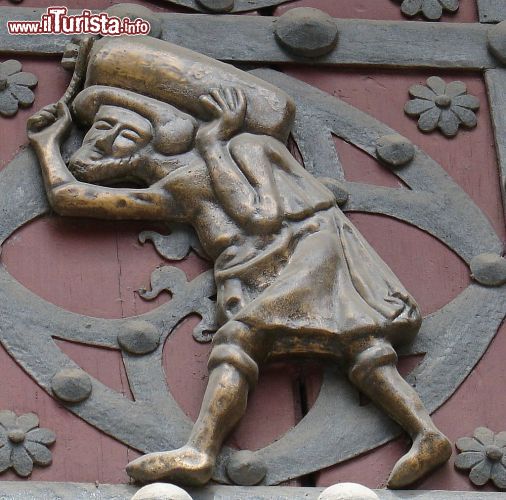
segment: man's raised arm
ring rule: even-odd
[[[255,233],[265,233],[277,231],[282,223],[282,204],[273,177],[272,167],[261,142],[257,140],[234,143],[233,137],[243,125],[246,109],[245,97],[241,89],[228,88],[213,91],[200,99],[203,104],[215,118],[198,131],[196,139],[196,147],[206,162],[215,193],[227,213],[242,226]]]
[[[90,217],[108,219],[138,219],[159,220],[174,219],[176,214],[171,213],[171,196],[161,187],[153,186],[147,189],[120,189],[104,187],[77,181],[67,167],[61,156],[60,146],[71,125],[72,120],[67,106],[60,102],[44,108],[28,120],[27,126],[30,142],[38,157],[41,166],[45,187],[50,204],[59,215]]]

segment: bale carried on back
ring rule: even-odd
[[[208,114],[199,101],[199,97],[215,88],[235,86],[243,90],[247,99],[247,112],[244,131],[259,134],[268,134],[285,142],[293,123],[295,108],[293,101],[286,93],[271,84],[232,66],[170,43],[149,37],[120,37],[118,38],[103,38],[95,43],[89,57],[85,87],[96,85],[109,86],[132,91],[172,105],[200,119],[209,119]]]

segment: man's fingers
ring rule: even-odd
[[[217,117],[221,115],[222,111],[222,110],[218,104],[211,96],[207,95],[199,96],[199,100],[204,107],[206,109],[213,115],[211,116]]]
[[[46,106],[40,110],[40,111],[29,118],[28,123],[35,124],[43,123],[44,122],[48,124],[54,122],[56,118],[55,113],[56,115],[56,107],[55,103],[50,105]]]
[[[27,121],[27,128],[32,129],[36,127],[38,128],[39,122],[40,124],[41,119],[40,115],[32,115]]]
[[[226,98],[224,97],[223,90],[219,89],[214,89],[211,91],[211,95],[214,99],[224,111],[228,111],[230,109],[226,101]]]
[[[50,113],[43,111],[41,111],[28,119],[27,124],[28,128],[33,129],[41,129],[47,126],[55,121],[55,116]]]
[[[42,110],[40,113],[41,120],[40,121],[40,127],[46,127],[52,124],[56,121],[57,117],[54,114],[47,111]]]
[[[56,115],[57,109],[56,103],[54,103],[46,106],[40,110],[40,113],[48,113],[52,115]]]
[[[51,112],[45,110],[41,110],[39,114],[39,116],[43,119],[47,120],[49,122],[54,121],[56,118],[55,114]]]
[[[239,107],[239,103],[237,89],[234,87],[231,89],[234,103],[234,107],[237,109]]]
[[[243,90],[239,88],[237,88],[235,89],[237,100],[237,105],[238,109],[244,109],[246,106],[246,98]]]
[[[229,88],[224,89],[224,92],[227,103],[230,109],[234,110],[236,106],[236,103],[234,97],[233,89],[229,87]]]
[[[40,111],[29,118],[27,122],[27,128],[32,134],[37,133],[50,126],[51,126],[60,119],[64,119],[66,121],[71,121],[71,116],[67,106],[62,103],[56,103],[44,107]]]

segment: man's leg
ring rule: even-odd
[[[388,486],[397,489],[402,488],[416,481],[433,469],[447,461],[451,454],[452,450],[450,442],[436,427],[415,390],[401,377],[396,368],[397,357],[393,348],[387,342],[379,342],[370,346],[356,355],[349,368],[348,374],[352,383],[383,409],[409,434],[413,442],[411,450],[396,463],[389,479]]]
[[[254,386],[258,378],[258,364],[240,345],[242,339],[250,337],[250,332],[247,326],[238,322],[229,322],[216,333],[214,344],[209,361],[210,376],[199,416],[194,426],[186,445],[173,451],[148,454],[133,461],[127,467],[127,473],[135,479],[144,482],[150,482],[160,480],[170,480],[190,485],[201,485],[207,483],[211,478],[216,458],[221,448],[223,442],[245,412],[249,390]],[[259,354],[253,348],[252,355]]]

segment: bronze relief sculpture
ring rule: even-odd
[[[167,220],[192,225],[206,253],[213,260],[220,327],[214,337],[209,363],[210,376],[201,411],[186,445],[177,450],[149,454],[132,462],[127,469],[130,476],[142,482],[168,480],[185,484],[204,484],[209,480],[224,439],[245,412],[248,393],[255,386],[260,366],[279,357],[306,356],[324,358],[339,365],[354,384],[406,430],[413,442],[412,448],[396,465],[389,479],[390,488],[404,488],[447,460],[451,453],[450,443],[435,426],[414,389],[397,373],[395,346],[411,341],[421,326],[421,315],[413,298],[337,206],[334,195],[295,160],[284,145],[293,123],[294,104],[283,91],[249,74],[167,42],[141,37],[132,39],[104,39],[96,43],[88,58],[85,86],[68,107],[63,100],[40,111],[28,121],[29,139],[41,163],[48,199],[58,214],[113,219]],[[82,144],[66,166],[60,148],[74,120],[88,129]]]

